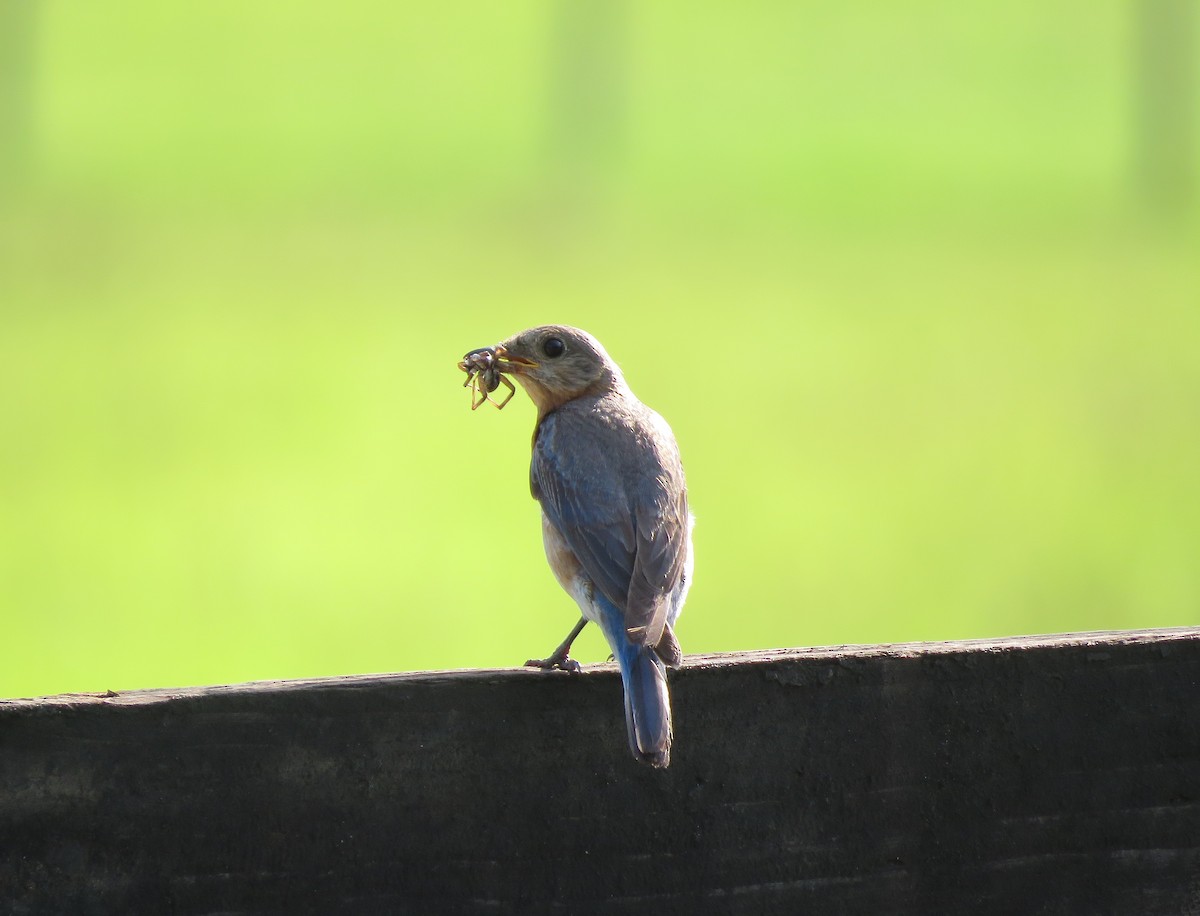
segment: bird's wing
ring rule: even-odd
[[[629,586],[625,620],[627,631],[632,639],[646,645],[657,645],[662,636],[668,610],[668,597],[682,579],[686,560],[689,512],[686,491],[680,470],[679,475],[655,479],[646,498],[640,501],[635,515],[637,532],[635,562]]]
[[[624,624],[633,642],[654,646],[662,636],[667,610],[667,597],[680,581],[685,563],[688,509],[682,471],[669,428],[653,413],[650,421],[635,415],[613,425],[587,412],[561,409],[543,419],[535,438],[531,468],[531,487],[544,512],[577,557],[585,573],[611,602],[624,611]]]

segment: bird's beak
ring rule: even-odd
[[[503,345],[496,345],[495,350],[495,355],[501,371],[519,374],[524,369],[537,368],[539,364],[535,361],[527,358],[510,354]]]

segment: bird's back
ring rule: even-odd
[[[531,467],[531,488],[548,518],[576,554],[585,573],[626,616],[626,625],[632,629],[645,627],[650,644],[657,642],[666,619],[665,600],[682,578],[690,526],[685,481],[674,436],[660,416],[631,396],[610,393],[598,397],[574,399],[546,416],[536,432]]]

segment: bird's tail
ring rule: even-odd
[[[671,709],[664,665],[652,647],[636,645],[626,642],[618,656],[624,690],[625,712],[630,745],[635,757],[658,769],[669,765],[672,739]]]

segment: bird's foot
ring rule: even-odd
[[[545,659],[530,659],[525,662],[525,666],[539,668],[545,670],[561,670],[576,674],[581,672],[581,664],[564,653],[560,654],[556,653]]]

